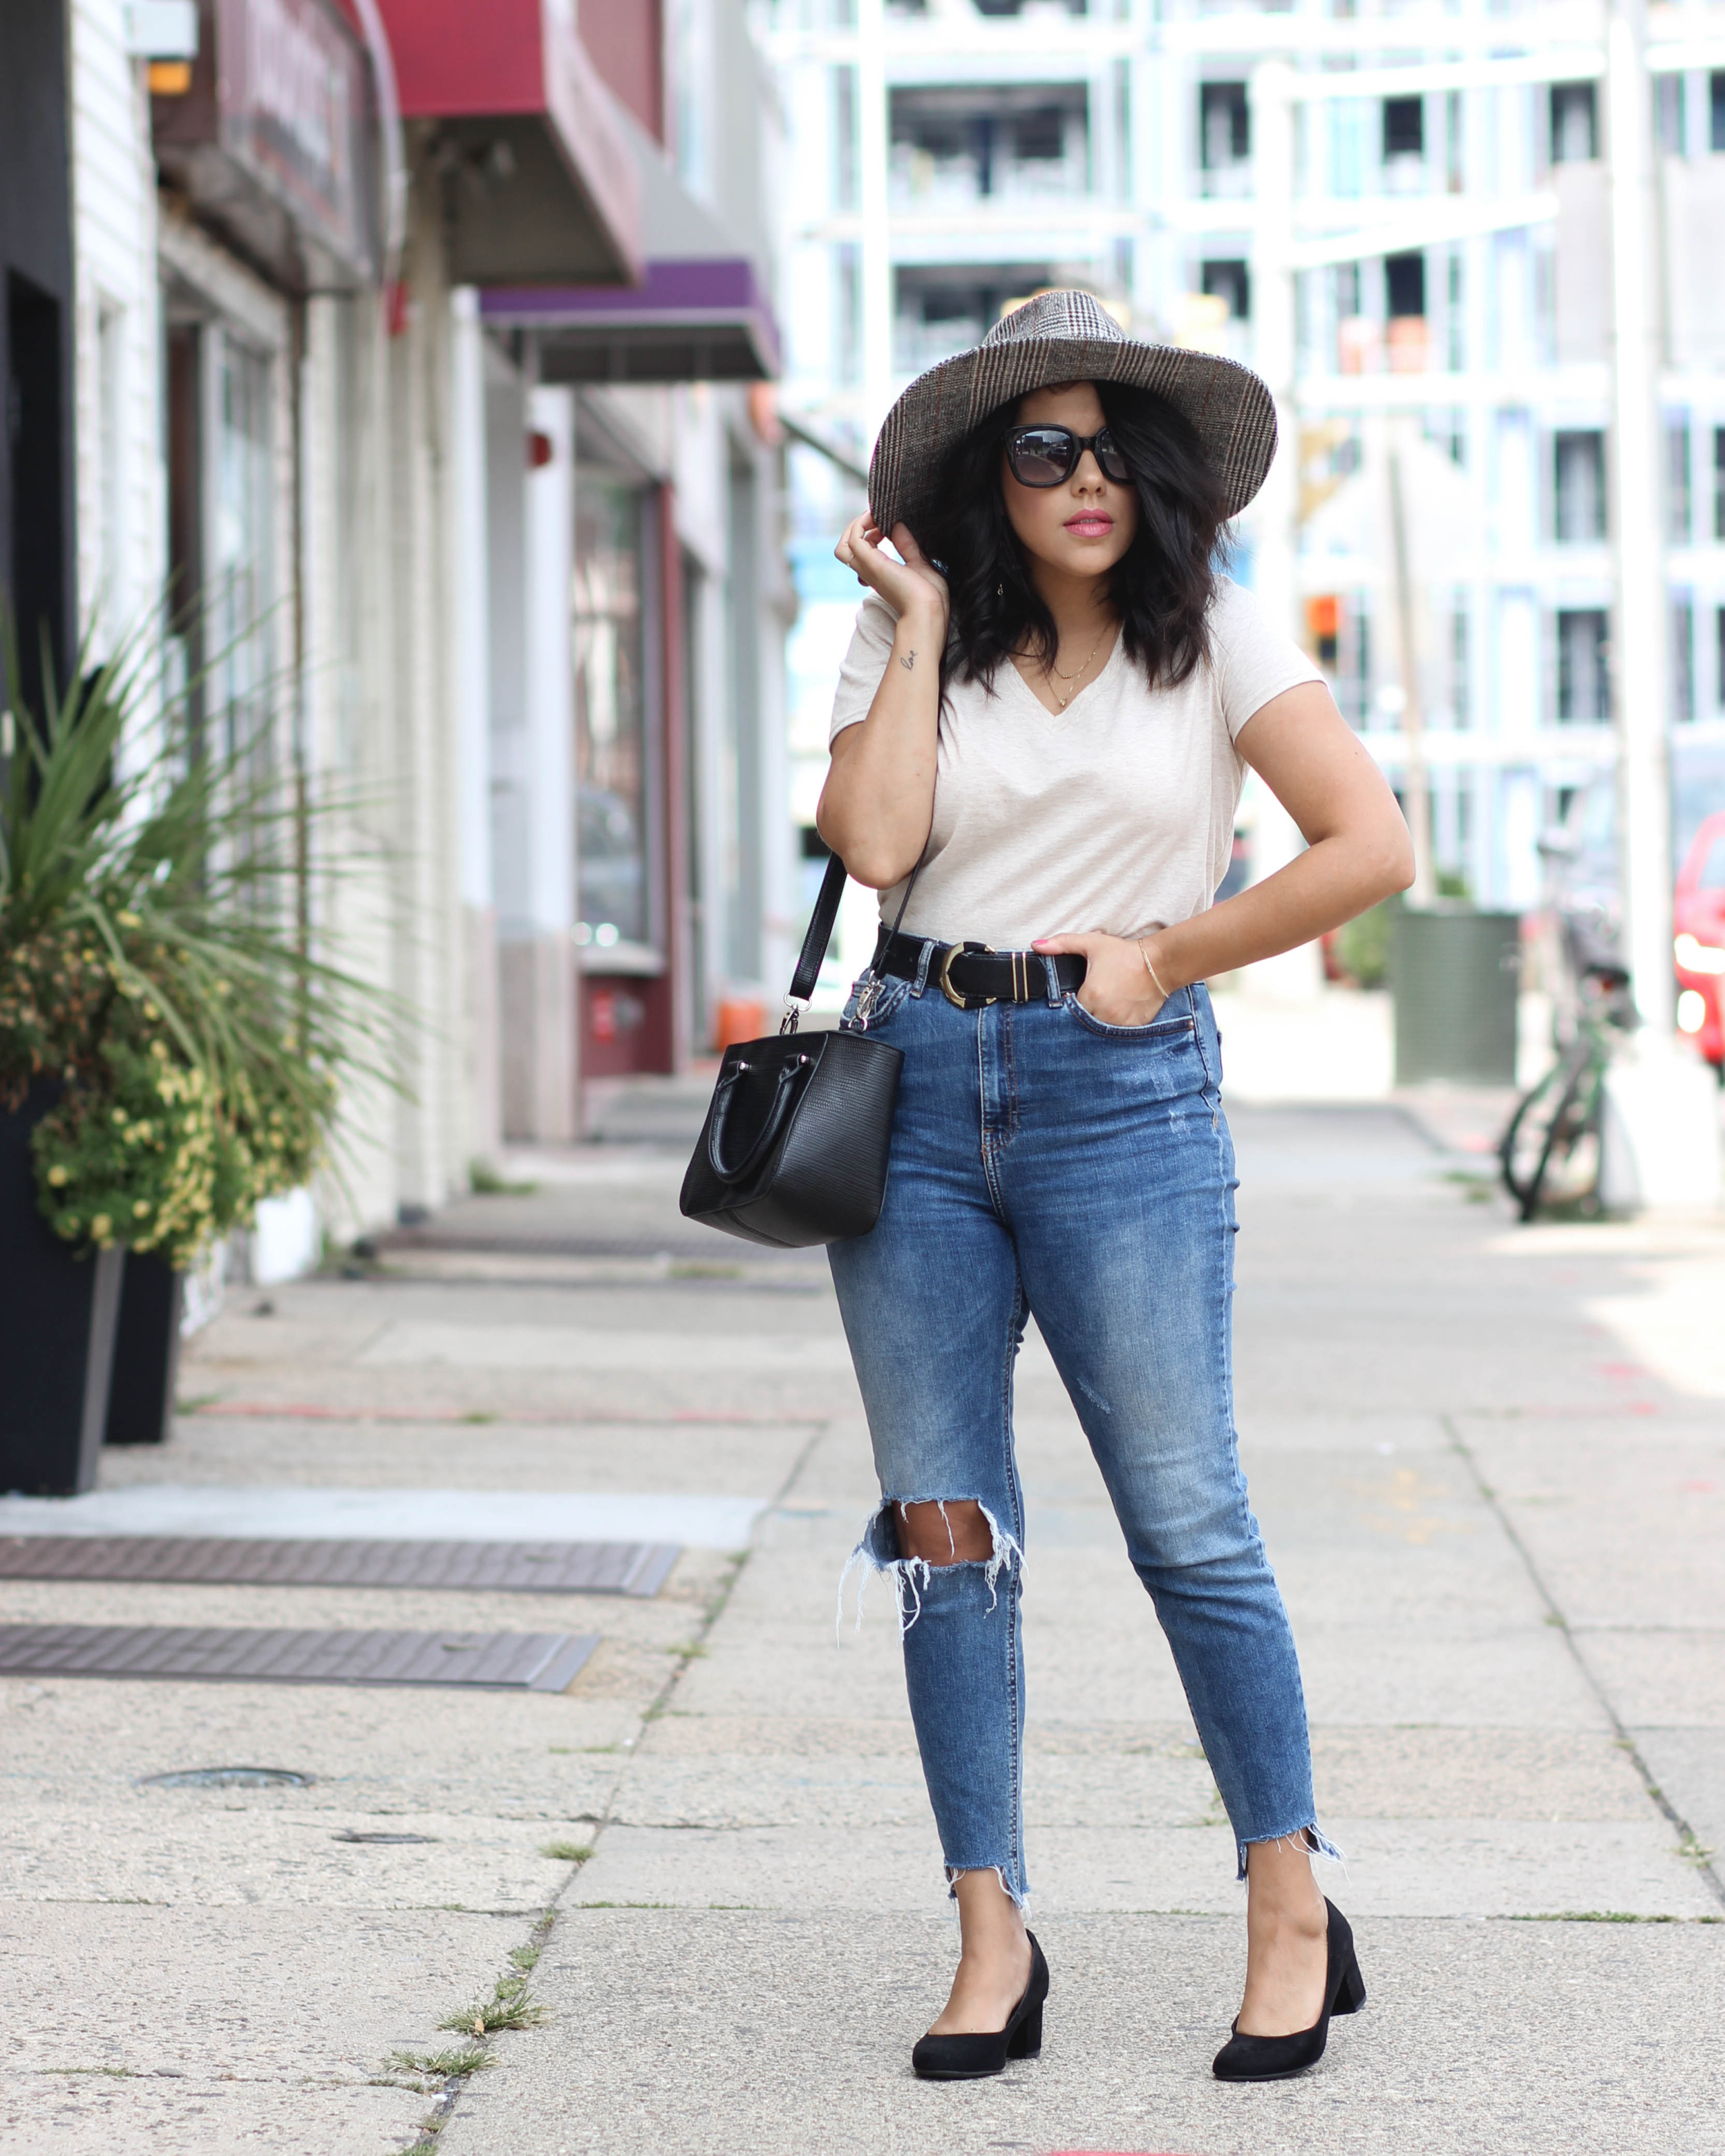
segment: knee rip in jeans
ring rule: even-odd
[[[839,1576],[835,1630],[842,1622],[844,1592],[853,1568],[861,1571],[856,1601],[855,1627],[860,1629],[864,1598],[870,1577],[880,1573],[892,1579],[901,1637],[921,1614],[922,1596],[934,1570],[982,1570],[989,1591],[989,1610],[998,1606],[998,1578],[1003,1568],[1022,1567],[1024,1551],[1015,1537],[1003,1527],[993,1512],[978,1499],[886,1496],[870,1520]],[[955,1554],[946,1561],[901,1554],[896,1508],[901,1505],[935,1504],[947,1523],[947,1536]],[[947,1504],[973,1503],[989,1532],[990,1555],[973,1560],[957,1558],[957,1542],[947,1510]]]

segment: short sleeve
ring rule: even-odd
[[[859,610],[853,635],[842,665],[829,726],[829,743],[845,727],[865,719],[889,662],[897,618],[879,594],[870,590]]]
[[[1320,670],[1294,642],[1271,625],[1251,593],[1227,578],[1219,578],[1209,619],[1211,643],[1211,661],[1221,709],[1231,739],[1236,738],[1247,721],[1268,702],[1293,686],[1325,680]]]

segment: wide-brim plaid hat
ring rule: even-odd
[[[914,532],[932,505],[944,454],[990,413],[1050,383],[1088,381],[1128,383],[1165,398],[1189,420],[1222,486],[1229,516],[1243,509],[1261,486],[1276,451],[1277,431],[1273,399],[1265,382],[1250,369],[1219,356],[1130,339],[1094,295],[1075,289],[1041,292],[999,320],[979,346],[960,352],[911,382],[891,409],[875,445],[869,472],[869,496],[875,523],[887,533],[901,519]]]

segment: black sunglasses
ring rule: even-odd
[[[1105,477],[1121,484],[1131,477],[1127,459],[1106,427],[1090,437],[1081,436],[1065,426],[1025,424],[1011,429],[1004,439],[1009,466],[1019,483],[1034,488],[1051,488],[1065,482],[1074,474],[1086,450],[1092,450]]]

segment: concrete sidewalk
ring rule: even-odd
[[[1245,1463],[1307,1668],[1322,1817],[1349,1860],[1325,1885],[1355,1922],[1371,2002],[1304,2082],[1224,2091],[1207,2070],[1237,2004],[1244,1935],[1229,1838],[1171,1666],[1065,1397],[1034,1335],[1021,1365],[1019,1429],[1029,1499],[1027,1814],[1036,1923],[1055,1972],[1044,2056],[988,2085],[918,2085],[907,2053],[941,1999],[953,1948],[886,1594],[834,1640],[837,1576],[875,1493],[835,1309],[819,1257],[755,1255],[676,1219],[680,1154],[646,1143],[548,1163],[536,1196],[475,1199],[387,1255],[385,1274],[244,1296],[187,1358],[180,1431],[162,1455],[110,1455],[105,1483],[680,1496],[692,1522],[762,1505],[746,1557],[691,1545],[659,1599],[0,1582],[7,1619],[590,1629],[606,1643],[562,1697],[0,1679],[3,1924],[20,2010],[0,2084],[0,2149],[38,2152],[388,2151],[425,2135],[442,2156],[1112,2149],[1210,2156],[1724,2149],[1725,1897],[1708,1851],[1725,1841],[1725,1457],[1718,1336],[1725,1232],[1680,1224],[1514,1229],[1502,1204],[1394,1106],[1235,1111],[1243,1178],[1236,1355]],[[486,2038],[487,2068],[461,2077],[389,2062],[461,2046],[436,2025],[487,1996],[514,1955],[529,1962],[543,2025]],[[139,1776],[223,1760],[304,1768],[304,1789],[141,1789]],[[403,1845],[336,1840],[372,1830],[426,1835]]]

